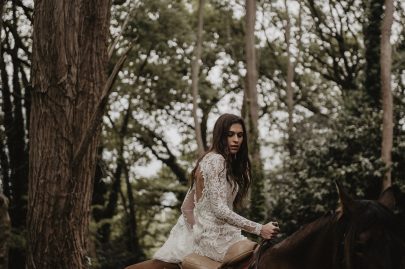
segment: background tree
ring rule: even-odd
[[[245,40],[246,68],[246,81],[244,95],[244,99],[246,107],[246,113],[250,151],[252,163],[252,173],[251,204],[250,208],[251,214],[253,220],[263,222],[266,217],[263,205],[265,200],[263,194],[264,177],[260,151],[260,145],[258,140],[259,136],[259,128],[258,124],[259,114],[258,99],[256,86],[257,82],[257,68],[256,63],[255,40],[256,5],[256,1],[252,0],[246,0],[245,8],[246,8],[245,22],[246,32]]]
[[[8,268],[8,259],[9,253],[8,253],[10,241],[11,224],[8,212],[8,200],[4,195],[0,193],[0,243],[0,268],[4,268],[4,269]]]
[[[381,23],[384,12],[383,5],[385,4],[381,1],[372,0],[370,1],[363,1],[363,9],[366,15],[363,24],[365,55],[365,82],[364,87],[370,102],[374,108],[381,108],[381,70],[380,63],[375,59],[380,59],[381,51]]]
[[[31,51],[31,34],[30,27],[32,19],[32,4],[15,1],[2,2],[2,7],[0,53],[0,82],[1,102],[0,153],[1,179],[4,195],[9,199],[9,210],[12,228],[9,258],[9,264],[11,268],[21,269],[25,268],[25,230],[27,202],[28,168],[28,132],[30,104],[30,94],[29,75]]]
[[[191,84],[193,99],[193,114],[197,145],[198,149],[198,155],[201,157],[205,150],[203,142],[201,130],[201,126],[199,120],[197,111],[198,109],[198,88],[200,65],[201,52],[202,48],[203,26],[203,22],[204,6],[205,0],[199,0],[198,5],[198,22],[196,38],[191,70],[192,74],[192,86]]]
[[[382,144],[381,150],[382,154],[382,159],[386,167],[387,171],[384,173],[382,185],[382,191],[392,185],[391,172],[392,159],[391,155],[393,143],[393,104],[391,88],[391,70],[392,60],[391,56],[392,50],[390,41],[392,24],[393,22],[394,4],[392,0],[386,0],[384,6],[385,6],[384,15],[381,27],[381,52],[380,56],[381,76],[381,85],[382,105],[383,111]]]
[[[297,225],[313,219],[328,208],[333,208],[334,204],[326,204],[321,201],[333,201],[335,195],[331,178],[339,179],[358,196],[373,199],[377,198],[381,189],[381,180],[384,170],[380,157],[381,121],[378,106],[374,106],[369,97],[370,91],[363,86],[364,72],[364,49],[357,38],[362,36],[362,17],[357,15],[362,12],[362,1],[356,1],[350,6],[343,2],[330,1],[324,4],[305,1],[304,16],[304,27],[308,27],[308,22],[313,20],[316,27],[308,29],[304,36],[303,66],[321,75],[318,79],[313,73],[309,80],[303,80],[306,69],[298,71],[296,80],[300,89],[297,93],[297,108],[302,104],[306,109],[320,104],[328,114],[326,118],[312,109],[307,113],[299,115],[296,125],[297,131],[300,135],[296,144],[299,158],[285,159],[282,164],[287,166],[272,174],[273,198],[276,202],[272,213],[278,218],[286,220],[285,228],[288,233],[296,229]],[[327,106],[320,97],[321,91],[316,95],[308,95],[312,83],[316,83],[318,89],[325,85],[330,88],[323,90],[336,99],[331,99],[333,106]],[[399,140],[394,139],[393,155],[394,163],[403,163],[403,157],[396,154],[403,147]],[[399,186],[404,171],[394,164],[395,177]],[[402,136],[402,123],[396,119],[395,132],[398,138]],[[404,106],[397,101],[394,112],[401,113]],[[307,97],[315,97],[304,102],[301,96],[306,92]],[[351,79],[344,70],[353,70]],[[392,93],[402,96],[398,87]],[[323,63],[323,70],[320,69],[319,63]],[[337,70],[334,74],[328,70]],[[318,51],[319,45],[324,49]],[[328,18],[323,14],[331,14]],[[287,221],[289,217],[295,221]],[[312,34],[317,39],[311,39]],[[372,60],[379,61],[379,57]]]

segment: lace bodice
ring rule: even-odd
[[[241,240],[247,239],[241,233],[241,229],[259,236],[262,226],[261,224],[251,221],[241,216],[233,211],[233,203],[237,192],[230,183],[226,180],[226,173],[225,160],[222,155],[216,153],[210,152],[200,161],[198,169],[201,175],[202,182],[196,182],[188,192],[184,200],[181,208],[182,214],[178,222],[172,230],[169,238],[164,245],[154,256],[154,258],[171,262],[177,262],[183,257],[192,252],[205,256],[218,261],[222,261],[229,246]],[[188,235],[193,237],[191,243],[183,238]],[[177,246],[183,244],[180,248]],[[185,243],[189,245],[184,246]]]
[[[219,221],[220,224],[227,223],[254,234],[259,235],[262,227],[262,225],[249,220],[239,215],[233,211],[233,204],[237,191],[238,190],[233,191],[233,186],[227,181],[226,176],[225,161],[221,154],[209,153],[200,164],[200,169],[203,175],[204,181],[205,182],[202,196],[200,200],[195,202],[197,208],[195,213],[199,214],[204,213],[215,216]]]
[[[201,255],[207,256],[218,261],[222,261],[229,246],[241,240],[246,239],[241,233],[241,229],[251,233],[259,235],[262,227],[262,225],[247,219],[241,216],[233,211],[233,202],[236,196],[237,190],[233,191],[233,186],[227,181],[226,176],[225,160],[222,155],[210,152],[201,160],[199,168],[203,177],[204,185],[200,199],[195,201],[194,214],[195,222],[193,231],[195,246],[195,252]]]

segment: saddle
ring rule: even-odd
[[[249,240],[242,240],[230,246],[226,254],[222,263],[213,260],[207,257],[203,256],[193,253],[186,256],[183,260],[181,264],[181,269],[219,269],[227,267],[240,262],[246,259],[252,255],[257,245],[258,244],[254,242]]]

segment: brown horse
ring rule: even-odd
[[[335,212],[327,215],[306,226],[281,242],[271,247],[267,247],[263,243],[256,259],[256,264],[250,267],[260,269],[264,268],[277,269],[385,269],[405,269],[405,239],[402,224],[392,211],[396,202],[392,188],[388,189],[383,193],[378,201],[364,200],[353,200],[343,189],[341,185],[337,182],[341,207]]]
[[[231,269],[249,268],[254,269],[405,269],[405,245],[404,226],[392,211],[396,203],[394,194],[391,188],[387,189],[381,196],[378,201],[364,200],[354,200],[344,191],[341,185],[337,183],[341,206],[337,211],[326,215],[307,225],[276,245],[269,241],[263,241],[252,260],[236,266]],[[178,265],[153,260],[127,267],[126,269],[178,269]]]

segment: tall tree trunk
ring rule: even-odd
[[[108,201],[106,206],[101,212],[102,219],[109,220],[113,218],[115,214],[118,203],[118,196],[121,189],[121,178],[125,163],[121,152],[120,151],[117,161],[117,166],[113,174],[113,182],[111,186],[110,192],[108,196]],[[101,243],[108,244],[110,240],[111,226],[110,222],[107,221],[100,226],[97,233]]]
[[[105,87],[112,81],[106,79],[108,32],[111,0],[58,0],[35,1],[33,30],[32,77],[33,84],[30,123],[29,182],[28,213],[27,217],[28,233],[28,245],[27,268],[39,268],[43,269],[58,268],[62,269],[85,268],[87,260],[86,256],[90,206],[96,160],[100,121],[94,121],[95,112],[99,110]],[[90,133],[93,129],[97,131]]]
[[[27,85],[28,81],[25,73],[26,69],[25,65],[20,58],[29,57],[29,52],[19,32],[19,4],[14,1],[7,8],[8,18],[0,21],[0,29],[4,27],[4,32],[10,33],[5,38],[1,40],[0,65],[1,78],[2,108],[4,115],[3,123],[4,129],[4,134],[2,134],[1,157],[1,168],[3,175],[4,193],[8,198],[10,202],[9,211],[14,234],[24,240],[26,219],[27,201],[28,173],[28,156],[27,129],[25,124],[27,121],[27,112],[26,107],[30,104],[25,102],[24,98],[27,94],[27,90],[22,87]],[[9,264],[11,268],[20,269],[25,268],[25,250],[22,244],[14,244],[10,247]],[[7,64],[6,69],[5,55],[8,55],[10,60]],[[0,6],[2,12],[4,2]]]
[[[393,19],[394,7],[393,0],[385,0],[385,7],[384,16],[381,29],[381,55],[380,59],[381,73],[381,90],[382,96],[383,118],[382,143],[382,159],[387,168],[387,170],[384,175],[382,185],[382,190],[384,190],[390,186],[392,182],[391,175],[391,169],[392,161],[391,157],[393,142],[393,100],[391,88],[391,78],[392,50],[390,42],[391,30]]]
[[[10,187],[10,183],[9,164],[8,157],[6,153],[5,144],[4,146],[3,140],[5,140],[3,135],[4,134],[0,133],[0,165],[1,177],[0,193],[4,193],[5,197],[10,197],[10,192],[11,194]]]
[[[364,1],[365,19],[365,23],[363,27],[364,35],[365,57],[365,76],[364,89],[370,101],[371,105],[379,110],[381,107],[381,95],[380,64],[377,59],[380,59],[381,31],[381,24],[382,16],[384,12],[383,7],[383,1],[379,0],[368,0]]]
[[[0,32],[2,31],[3,27],[3,15],[4,5],[6,1],[4,0],[0,0]],[[2,55],[2,50],[0,47],[0,55]]]
[[[11,167],[13,164],[12,159],[14,155],[12,155],[13,151],[12,134],[13,119],[12,110],[11,94],[8,82],[8,77],[6,67],[6,65],[4,61],[3,52],[0,56],[0,75],[2,86],[0,89],[1,90],[2,102],[1,108],[4,115],[2,122],[3,127],[4,125],[5,132],[4,137],[1,133],[1,168],[3,176],[2,181],[3,186],[4,190],[4,194],[11,200],[11,177],[12,171]],[[1,43],[1,48],[3,45]]]
[[[0,189],[0,269],[5,269],[9,268],[8,263],[8,254],[10,239],[11,229],[11,225],[10,218],[8,214],[8,199],[2,194]]]
[[[126,164],[124,158],[124,153],[125,139],[127,135],[128,127],[128,123],[132,112],[131,105],[129,104],[122,121],[122,124],[119,130],[117,130],[118,140],[118,148],[117,165],[115,170],[113,174],[113,181],[109,195],[108,202],[106,206],[99,215],[104,219],[108,220],[113,218],[116,213],[118,202],[118,197],[121,190],[121,182],[122,176],[126,168]],[[111,225],[108,221],[101,225],[98,231],[98,236],[100,237],[100,241],[105,244],[110,241]]]
[[[1,90],[2,96],[2,108],[4,115],[3,123],[6,137],[6,144],[8,151],[9,159],[8,157],[10,172],[10,192],[8,197],[11,202],[10,211],[13,227],[20,228],[25,225],[25,214],[26,204],[25,200],[27,181],[27,161],[24,136],[25,136],[24,122],[22,116],[21,95],[21,91],[18,79],[18,69],[19,65],[16,53],[17,47],[14,47],[13,52],[11,55],[13,68],[12,85],[11,89],[8,81],[8,77],[6,64],[2,54],[0,61],[0,68],[2,84]]]
[[[204,151],[208,150],[207,132],[207,128],[208,118],[211,111],[213,107],[217,105],[218,101],[221,100],[217,97],[216,97],[209,99],[204,102],[201,107],[202,112],[201,123],[201,130],[202,138],[204,149]]]
[[[134,254],[134,262],[139,262],[145,258],[145,254],[139,243],[139,239],[137,233],[136,205],[134,195],[132,191],[132,187],[130,183],[128,168],[129,167],[125,166],[125,179],[127,192],[128,202],[128,213],[127,211],[128,224],[127,222],[129,235],[127,238],[127,245],[130,252]]]
[[[104,174],[104,170],[102,160],[103,148],[102,141],[97,150],[97,160],[93,184],[92,205],[91,203],[92,209],[92,216],[95,222],[98,223],[104,219],[104,207],[106,204],[108,193],[108,189],[106,184],[103,180]],[[101,241],[103,240],[103,236],[99,230],[96,235],[98,240]]]
[[[286,83],[287,105],[288,118],[287,129],[288,139],[287,144],[287,148],[289,152],[290,156],[295,155],[294,141],[293,122],[294,98],[293,86],[292,85],[294,78],[294,71],[295,65],[292,61],[292,56],[290,46],[291,48],[291,21],[288,7],[287,0],[285,0],[284,3],[286,11],[286,17],[287,21],[285,29],[286,32],[285,35],[287,46],[287,74]]]
[[[12,81],[13,97],[13,110],[14,114],[12,143],[14,143],[14,169],[11,177],[13,181],[12,184],[13,200],[12,198],[11,216],[13,227],[24,228],[26,221],[26,206],[27,202],[26,199],[28,184],[27,182],[28,178],[28,152],[26,148],[26,132],[24,124],[22,103],[23,97],[19,75],[20,67],[21,64],[18,57],[18,51],[19,49],[15,43],[13,48],[11,51],[11,55],[13,70]],[[13,23],[17,29],[17,23],[16,5],[13,5]]]
[[[200,121],[199,121],[197,112],[198,108],[198,89],[199,79],[200,63],[202,47],[203,23],[204,6],[205,0],[199,0],[198,5],[198,17],[197,36],[196,41],[192,63],[192,85],[193,107],[193,114],[195,129],[196,138],[198,149],[198,155],[201,156],[204,152],[204,146],[202,137]]]
[[[204,150],[207,150],[209,146],[208,147],[207,134],[207,126],[209,113],[208,112],[203,110],[203,114],[201,120],[201,133],[203,144]]]
[[[255,32],[256,10],[256,0],[246,0],[246,13],[245,17],[246,29],[245,43],[246,55],[246,65],[247,71],[245,81],[245,98],[247,114],[247,123],[249,130],[249,134],[250,150],[252,158],[252,171],[251,208],[251,216],[254,221],[262,221],[265,219],[266,215],[264,207],[265,199],[263,194],[264,180],[263,169],[260,154],[258,123],[258,101],[256,85],[257,83],[257,73],[255,47]]]

